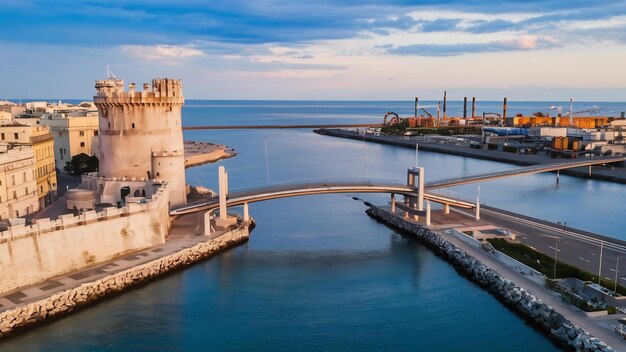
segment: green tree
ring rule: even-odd
[[[99,167],[99,159],[95,156],[90,156],[84,153],[80,153],[72,157],[71,161],[67,163],[64,169],[67,172],[73,175],[80,175],[86,173],[98,171]]]

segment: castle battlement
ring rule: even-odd
[[[173,151],[159,151],[161,152],[154,151],[152,152],[152,156],[155,157],[175,157],[184,156],[184,151],[182,150],[175,150]]]
[[[182,92],[182,83],[180,79],[162,78],[153,79],[151,85],[147,83],[143,83],[143,91],[136,91],[136,83],[129,83],[127,92],[124,88],[124,81],[120,79],[110,78],[105,80],[96,80],[95,86],[97,94],[93,97],[95,105],[120,104],[146,104],[150,103],[171,104],[184,104],[184,98]]]

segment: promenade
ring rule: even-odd
[[[488,228],[498,228],[499,225],[485,219],[475,220],[472,216],[459,212],[454,212],[450,214],[445,214],[441,211],[433,211],[431,220],[433,224],[428,228],[481,262],[488,267],[498,272],[539,299],[551,306],[562,315],[618,351],[626,350],[626,342],[612,331],[610,324],[615,324],[619,318],[625,318],[626,314],[617,314],[604,317],[590,318],[585,313],[562,301],[558,295],[518,272],[505,265],[488,252],[473,247],[446,231],[453,228],[465,231],[476,229],[484,230]],[[423,221],[404,219],[406,222],[424,225]],[[390,212],[390,207],[382,207],[385,211]]]

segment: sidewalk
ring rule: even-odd
[[[200,213],[182,216],[174,221],[165,244],[122,256],[110,261],[52,278],[46,281],[5,293],[0,296],[0,312],[8,310],[43,299],[56,293],[77,287],[84,283],[94,281],[115,273],[123,271],[131,268],[177,252],[184,249],[220,236],[224,232],[217,232],[209,237],[198,233],[202,219]]]
[[[618,351],[626,351],[626,341],[622,339],[611,330],[608,320],[616,320],[626,315],[622,314],[618,315],[611,315],[610,318],[604,317],[592,319],[574,307],[562,301],[557,294],[530,280],[521,274],[511,269],[492,257],[486,252],[472,247],[452,235],[444,234],[442,229],[432,230],[436,232],[448,241],[452,243],[490,268],[495,270],[549,305],[568,319],[573,322]]]

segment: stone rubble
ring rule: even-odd
[[[254,222],[247,222],[221,236],[175,253],[92,282],[85,283],[75,288],[57,293],[47,298],[10,310],[0,313],[0,338],[4,337],[15,331],[41,323],[47,319],[63,316],[79,308],[95,302],[106,297],[119,293],[132,287],[146,282],[166,273],[183,268],[243,242],[249,238],[249,230],[254,226]]]
[[[369,216],[393,227],[409,233],[415,236],[429,247],[448,261],[460,272],[487,290],[504,304],[531,322],[564,348],[576,351],[613,351],[613,349],[581,328],[574,324],[552,308],[508,279],[481,263],[473,257],[446,240],[439,235],[417,224],[407,222],[377,207],[371,206],[366,212]]]

